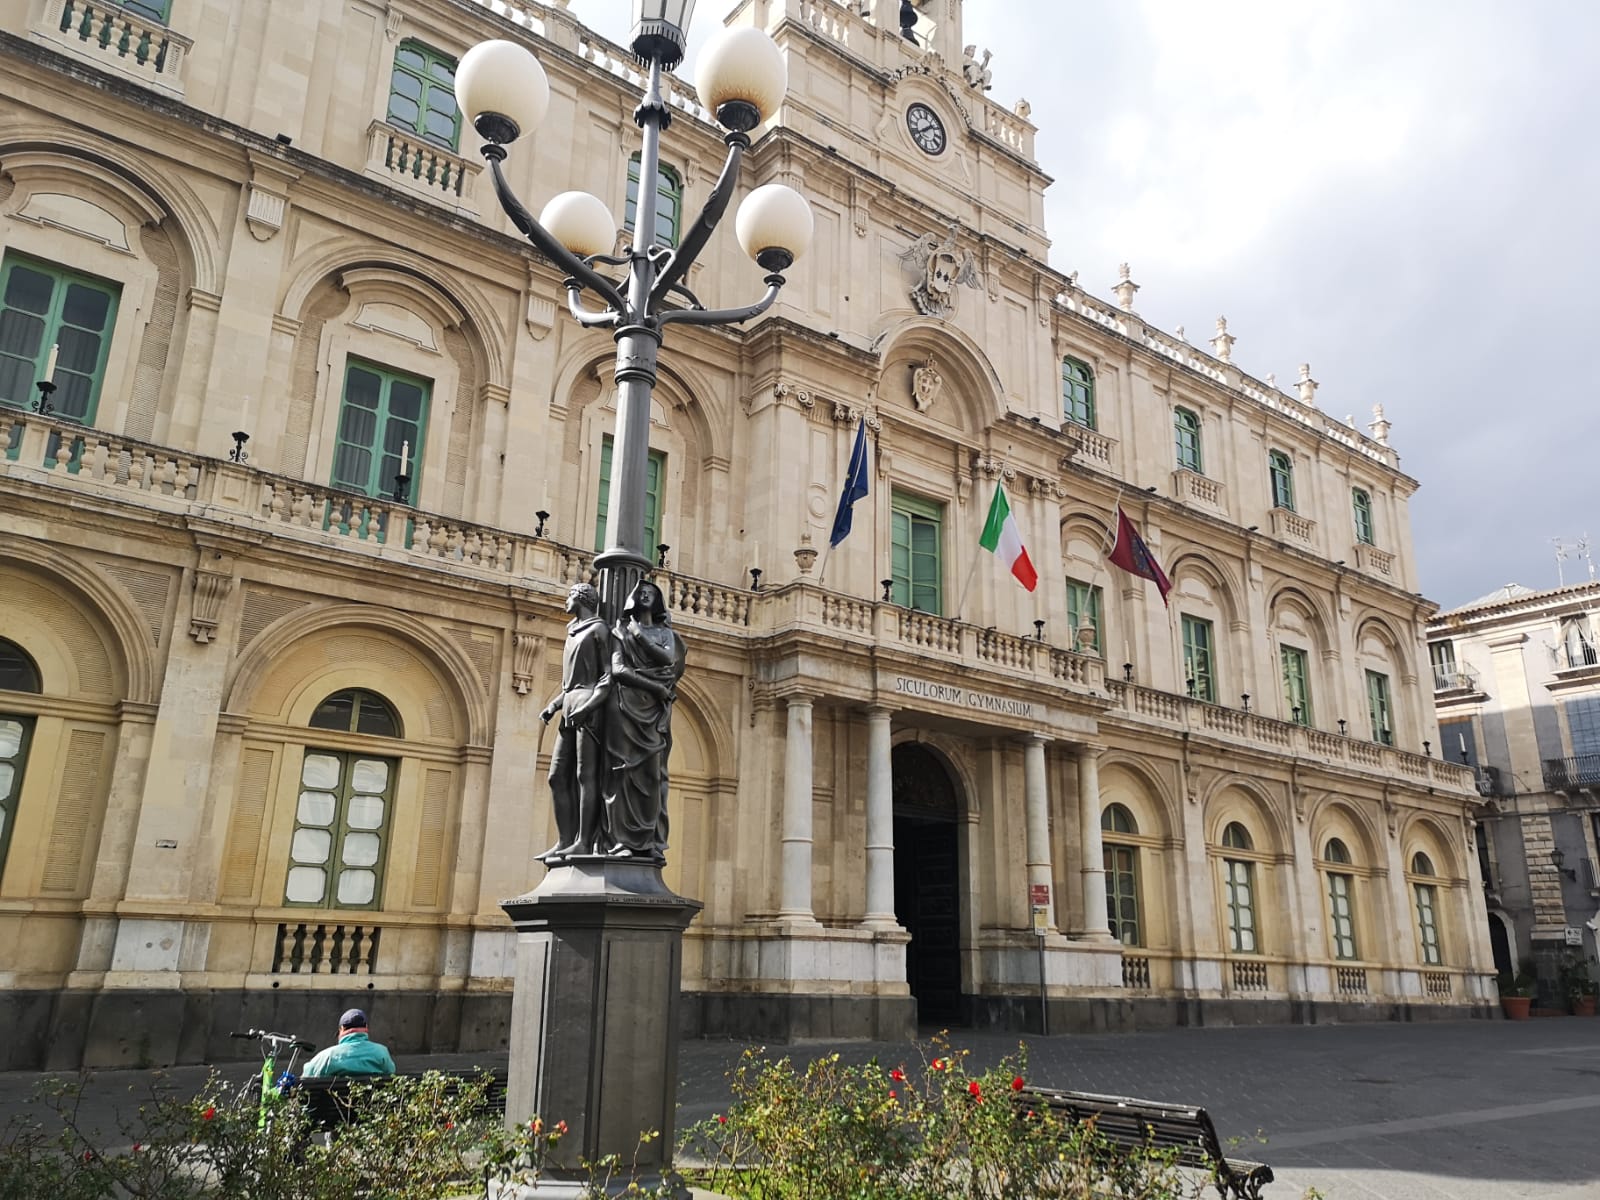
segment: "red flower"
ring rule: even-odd
[[[537,1135],[543,1131],[543,1123],[541,1118],[535,1117],[530,1121],[529,1125],[531,1132]]]
[[[216,1114],[216,1109],[214,1105],[210,1105],[202,1112],[201,1116],[203,1120],[208,1121],[212,1120]]]
[[[447,1121],[445,1126],[446,1130],[453,1130],[455,1127],[455,1123],[452,1121]]]
[[[935,1058],[930,1065],[931,1069],[937,1071],[941,1071],[945,1069],[945,1061],[941,1058]]]
[[[974,1098],[981,1099],[981,1088],[978,1081],[974,1080],[968,1083],[968,1091]]]
[[[1035,1112],[1032,1110],[1028,1110],[1026,1114],[1026,1118],[1031,1118],[1035,1117]]]
[[[568,1124],[563,1120],[557,1122],[555,1129],[556,1133],[564,1135],[568,1132]]]
[[[890,1071],[890,1078],[897,1082],[904,1082],[906,1078],[904,1071],[898,1067]]]
[[[1020,1091],[1024,1089],[1025,1082],[1022,1077],[1018,1076],[1013,1079],[1011,1086],[1013,1091]]]
[[[82,1155],[82,1161],[86,1163],[92,1162],[95,1156],[93,1151],[87,1148]]]
[[[142,1149],[142,1144],[138,1142],[135,1142],[132,1147],[132,1153],[138,1154]]]
[[[716,1118],[719,1124],[725,1125],[727,1122],[727,1117],[717,1113]]]
[[[889,1097],[892,1101],[896,1098],[897,1094],[895,1090],[891,1089],[889,1093]]]

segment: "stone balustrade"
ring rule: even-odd
[[[475,182],[482,169],[482,164],[381,120],[372,122],[368,131],[369,151],[366,171],[368,175],[436,200],[465,215],[476,215]]]
[[[193,42],[164,25],[116,5],[95,0],[45,0],[33,29],[48,44],[92,63],[98,67],[135,78],[150,87],[179,99],[184,95],[183,67]]]

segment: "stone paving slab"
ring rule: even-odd
[[[1237,1138],[1239,1155],[1272,1163],[1280,1181],[1267,1190],[1268,1200],[1298,1200],[1311,1185],[1333,1200],[1600,1200],[1600,1020],[1574,1018],[1523,1023],[1494,1022],[1203,1029],[1025,1039],[1031,1083],[1207,1106],[1224,1139]],[[726,1074],[746,1047],[734,1042],[690,1041],[680,1051],[680,1129],[727,1106]],[[114,1110],[131,1111],[150,1086],[152,1072],[110,1071],[96,1074],[83,1115],[92,1127],[115,1130]],[[876,1058],[887,1066],[921,1062],[919,1046],[903,1043],[773,1046],[771,1050],[803,1060],[836,1049],[855,1062]],[[1018,1047],[1015,1036],[953,1032],[951,1042],[972,1052],[975,1066],[990,1064]],[[28,1107],[36,1073],[0,1073],[0,1123]],[[504,1066],[503,1054],[403,1056],[402,1069]],[[161,1073],[162,1086],[190,1094],[206,1079],[206,1067],[184,1067]],[[224,1077],[241,1084],[254,1072],[247,1062],[221,1067]]]

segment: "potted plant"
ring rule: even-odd
[[[1535,988],[1535,977],[1525,964],[1515,975],[1508,971],[1500,973],[1499,984],[1502,1009],[1508,1020],[1528,1020]]]
[[[1558,972],[1558,982],[1561,994],[1569,1010],[1573,1015],[1586,1016],[1595,1016],[1595,985],[1589,977],[1587,963],[1570,951],[1563,955]]]

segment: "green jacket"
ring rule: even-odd
[[[338,1042],[320,1052],[307,1062],[301,1073],[303,1077],[311,1077],[395,1074],[396,1066],[389,1052],[383,1045],[371,1041],[367,1033],[355,1031],[343,1034]]]

